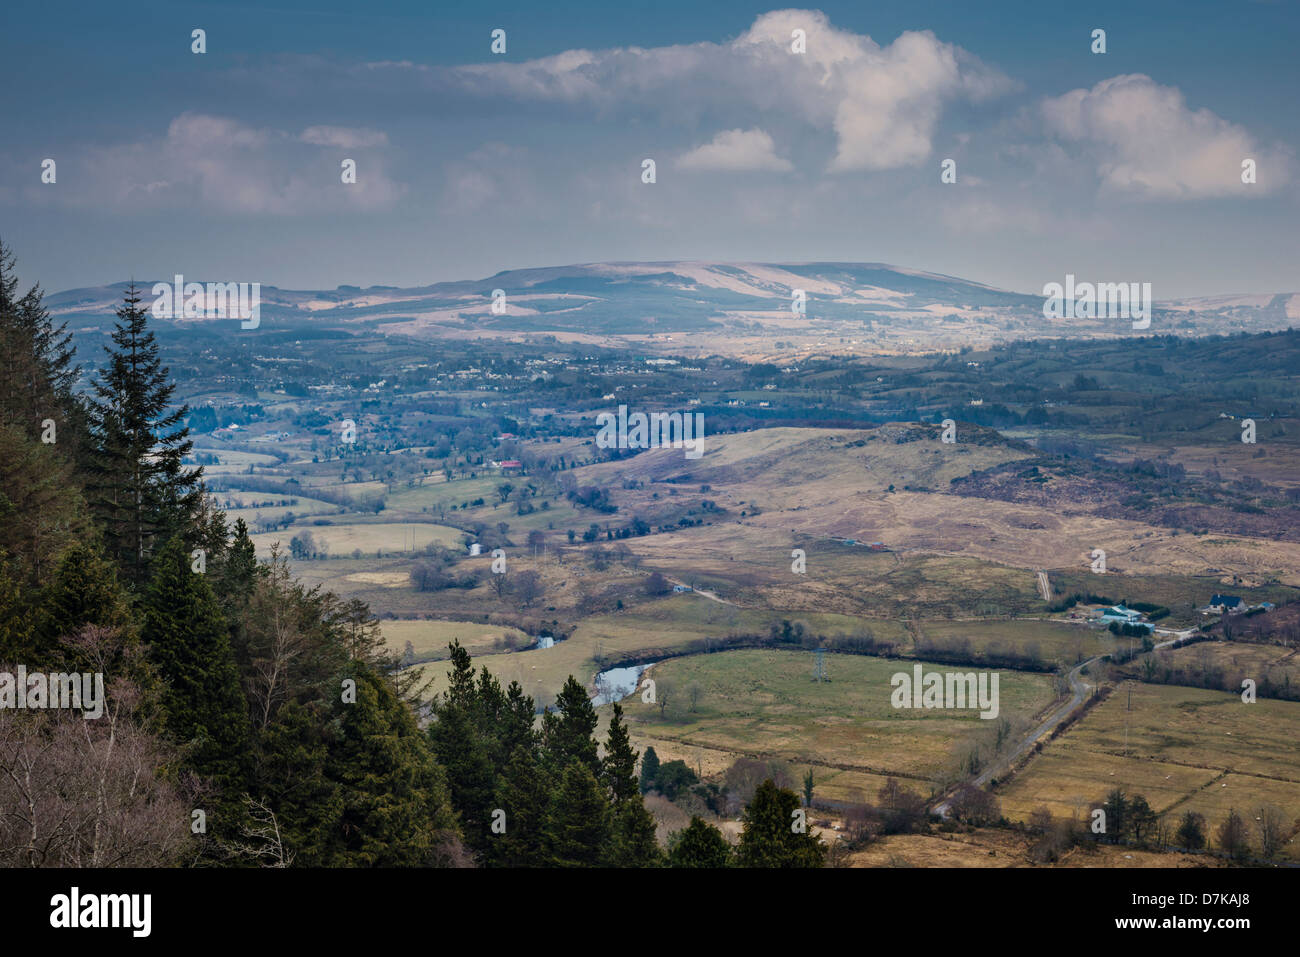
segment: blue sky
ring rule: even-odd
[[[1222,293],[1300,291],[1300,172],[1295,94],[1300,87],[1300,10],[1295,2],[821,4],[803,9],[731,3],[587,4],[386,3],[56,4],[9,0],[0,45],[6,134],[0,144],[0,236],[18,252],[22,277],[52,289],[172,275],[306,288],[377,284],[406,285],[484,276],[505,269],[602,260],[881,261],[1033,292],[1069,273],[1105,281],[1152,281],[1157,299]],[[1255,159],[1257,183],[1240,183],[1240,162]],[[490,53],[490,32],[506,30],[506,54]],[[206,30],[207,53],[191,53],[192,29]],[[57,161],[57,182],[41,183],[42,159]],[[356,160],[357,183],[340,182],[342,160]],[[641,183],[642,159],[655,159],[657,183]],[[1090,52],[1093,29],[1105,29],[1107,53]],[[940,182],[943,160],[955,160],[957,183]],[[805,31],[806,53],[790,51],[792,30]]]

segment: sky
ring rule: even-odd
[[[18,254],[20,279],[53,290],[181,274],[193,281],[257,281],[287,288],[429,284],[521,268],[601,261],[866,261],[937,272],[1031,293],[1071,272],[1081,280],[1152,282],[1155,298],[1300,291],[1300,133],[1298,119],[1300,4],[1297,0],[1088,3],[987,2],[828,3],[806,8],[673,0],[651,4],[430,2],[64,3],[6,0],[0,37],[0,238]],[[193,53],[193,30],[204,30],[205,52]],[[493,30],[504,30],[504,53],[492,52]],[[655,182],[643,182],[644,160],[654,160]],[[1242,182],[1244,161],[1254,160],[1254,183]],[[1094,30],[1105,30],[1105,52],[1095,52]],[[355,163],[355,182],[343,183],[346,160]]]

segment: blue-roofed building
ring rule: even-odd
[[[1103,609],[1100,617],[1101,621],[1106,623],[1115,622],[1133,624],[1141,622],[1143,616],[1141,612],[1128,608],[1123,605],[1118,605]]]

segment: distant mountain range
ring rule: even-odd
[[[681,344],[692,341],[788,339],[792,345],[912,350],[1040,337],[1158,334],[1198,335],[1275,330],[1300,324],[1300,295],[1288,293],[1159,300],[1149,330],[1134,333],[1127,321],[1112,319],[1047,319],[1043,311],[1043,297],[1003,290],[969,280],[878,263],[737,264],[684,262],[601,263],[505,271],[484,279],[447,282],[412,288],[340,286],[331,291],[302,291],[260,286],[262,327],[367,327],[373,331],[417,336],[518,335],[548,334],[582,339],[668,337]],[[46,298],[51,311],[78,330],[102,329],[121,300],[126,283],[61,291]],[[248,282],[258,277],[185,276],[186,282]],[[138,282],[146,304],[152,303],[154,281]],[[805,313],[792,311],[796,289],[806,294]],[[235,319],[175,320],[178,328],[194,322],[225,322],[236,328]],[[1113,278],[1080,276],[1079,281]]]

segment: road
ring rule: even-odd
[[[1100,655],[1088,659],[1071,670],[1067,676],[1072,694],[1070,700],[1055,710],[1011,751],[1003,754],[992,763],[971,782],[978,787],[983,787],[993,778],[1000,775],[1083,704],[1095,686],[1081,677],[1084,670],[1101,659]],[[950,799],[945,799],[933,808],[942,817],[947,818],[950,806]]]
[[[1056,710],[1021,742],[1014,750],[998,759],[973,780],[974,786],[983,787],[994,777],[999,776],[1024,754],[1081,706],[1095,686],[1083,679],[1082,672],[1090,665],[1100,660],[1102,656],[1094,656],[1078,665],[1067,674],[1072,694],[1071,699]],[[1156,629],[1159,633],[1173,635],[1170,639],[1154,644],[1153,650],[1169,647],[1178,641],[1189,637],[1195,633],[1194,627],[1180,631]],[[935,811],[946,819],[951,801],[946,799],[935,807]]]
[[[713,601],[726,605],[735,607],[734,603],[722,598],[714,593],[704,590],[696,588],[692,588],[692,592]],[[670,578],[666,578],[670,583],[676,585],[682,585],[686,587],[690,587],[683,582]]]

